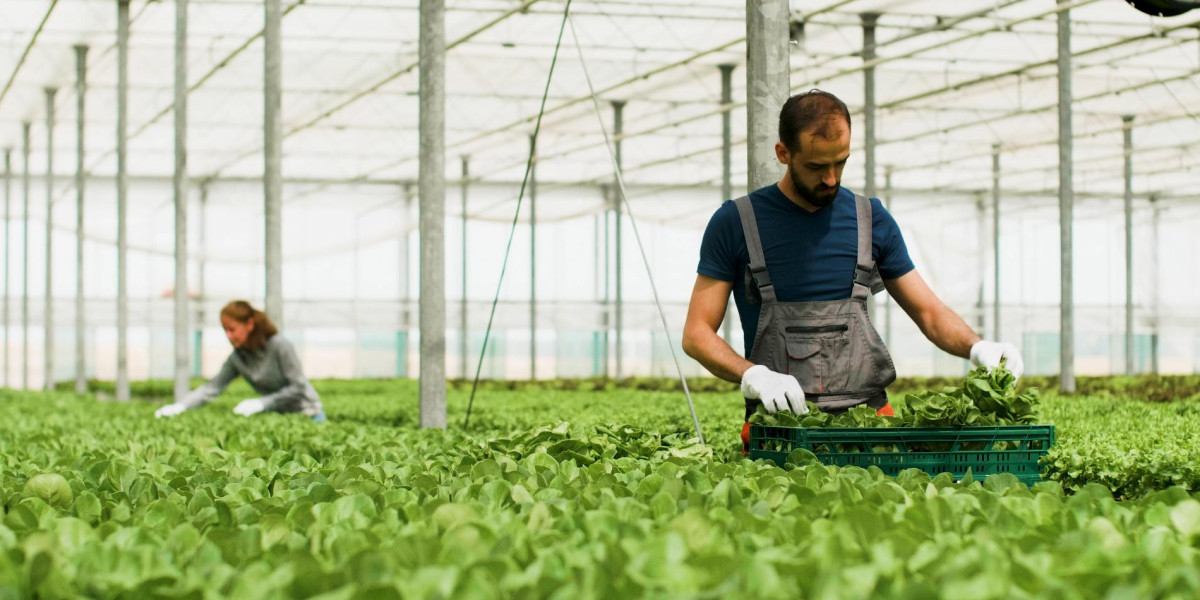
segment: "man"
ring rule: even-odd
[[[867,317],[866,298],[885,288],[936,347],[990,369],[1006,359],[1006,366],[1019,378],[1024,368],[1019,351],[1014,345],[982,340],[960,317],[939,300],[915,270],[896,222],[877,199],[867,199],[839,186],[843,169],[850,156],[851,120],[847,105],[830,93],[816,90],[790,97],[781,110],[776,155],[787,171],[779,182],[722,205],[711,219],[702,241],[698,274],[690,302],[683,338],[684,351],[718,377],[741,384],[748,419],[760,403],[771,413],[784,409],[806,414],[806,397],[823,410],[837,412],[866,403],[882,415],[893,415],[884,389],[897,377],[888,351]],[[747,359],[739,355],[716,333],[733,292],[745,337]],[[748,422],[743,428],[743,443],[748,445]]]

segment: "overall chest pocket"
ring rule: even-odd
[[[806,393],[817,394],[840,393],[848,391],[850,380],[849,350],[850,330],[849,323],[836,323],[786,326],[784,332],[789,374],[797,378]]]

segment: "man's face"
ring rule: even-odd
[[[777,145],[777,154],[780,161],[788,165],[788,174],[795,192],[800,198],[815,207],[822,208],[831,204],[839,191],[842,172],[850,154],[850,129],[843,123],[831,125],[831,137],[816,136],[811,129],[800,133],[795,152],[791,152],[781,143]]]

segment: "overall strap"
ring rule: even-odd
[[[872,255],[873,226],[872,215],[871,199],[855,193],[856,210],[858,223],[857,250],[857,264],[854,272],[852,298],[865,300],[872,294],[883,291],[884,287]]]
[[[749,259],[749,268],[753,283],[757,288],[763,304],[776,302],[775,291],[766,267],[765,258],[753,208],[748,196],[743,196],[735,200],[745,236]]]

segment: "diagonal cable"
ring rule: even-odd
[[[526,165],[518,197],[496,291],[492,306],[474,379],[464,422],[464,430],[469,424],[469,419],[477,388],[491,330],[517,226],[522,202],[532,167],[537,139],[539,134],[551,83],[570,9],[571,0],[566,0],[562,21],[539,109],[530,146],[530,155]]]
[[[18,61],[9,79],[2,90],[0,90],[0,104],[11,88],[25,61],[35,45],[37,40],[58,3],[58,0],[52,0],[42,20],[34,32],[32,37]]]
[[[620,192],[646,271],[653,296],[664,330],[674,363],[686,397],[699,441],[704,445],[704,440],[689,389],[671,339],[670,329],[665,316],[651,269],[639,231],[628,199],[621,169],[616,157],[613,146],[603,119],[599,102],[586,65],[579,40],[574,27],[568,16],[566,21],[571,27],[572,35],[584,75],[587,82],[600,127],[605,139],[605,145],[610,157]]]

